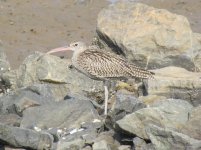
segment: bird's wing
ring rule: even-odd
[[[134,65],[129,63],[124,59],[117,55],[109,52],[105,52],[97,49],[89,49],[85,51],[78,56],[80,61],[79,62],[79,66],[88,73],[98,78],[123,78],[134,77],[145,78],[149,78],[150,72],[140,68]]]

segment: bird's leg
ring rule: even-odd
[[[104,114],[105,115],[107,115],[108,103],[109,92],[108,89],[108,81],[104,81],[104,87],[105,101]]]

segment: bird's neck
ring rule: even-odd
[[[86,48],[82,49],[81,49],[74,51],[72,58],[72,62],[76,62],[78,57],[80,57],[78,56],[86,50],[88,49]]]

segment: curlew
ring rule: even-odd
[[[104,51],[94,46],[86,46],[86,44],[82,42],[74,42],[76,43],[71,43],[69,47],[62,47],[54,49],[46,53],[49,54],[61,51],[65,51],[70,50],[74,52],[72,58],[72,65],[79,71],[91,78],[95,80],[100,80],[104,81],[105,101],[105,105],[104,112],[105,116],[107,113],[108,95],[109,97],[107,82],[113,79],[121,79],[136,78],[149,79],[153,79],[155,74],[151,72],[141,68],[131,63],[130,63],[118,55],[117,55],[113,53]]]

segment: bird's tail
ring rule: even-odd
[[[129,64],[129,74],[133,77],[141,78],[146,79],[154,79],[154,77],[155,73],[141,68],[136,66],[132,64]]]

